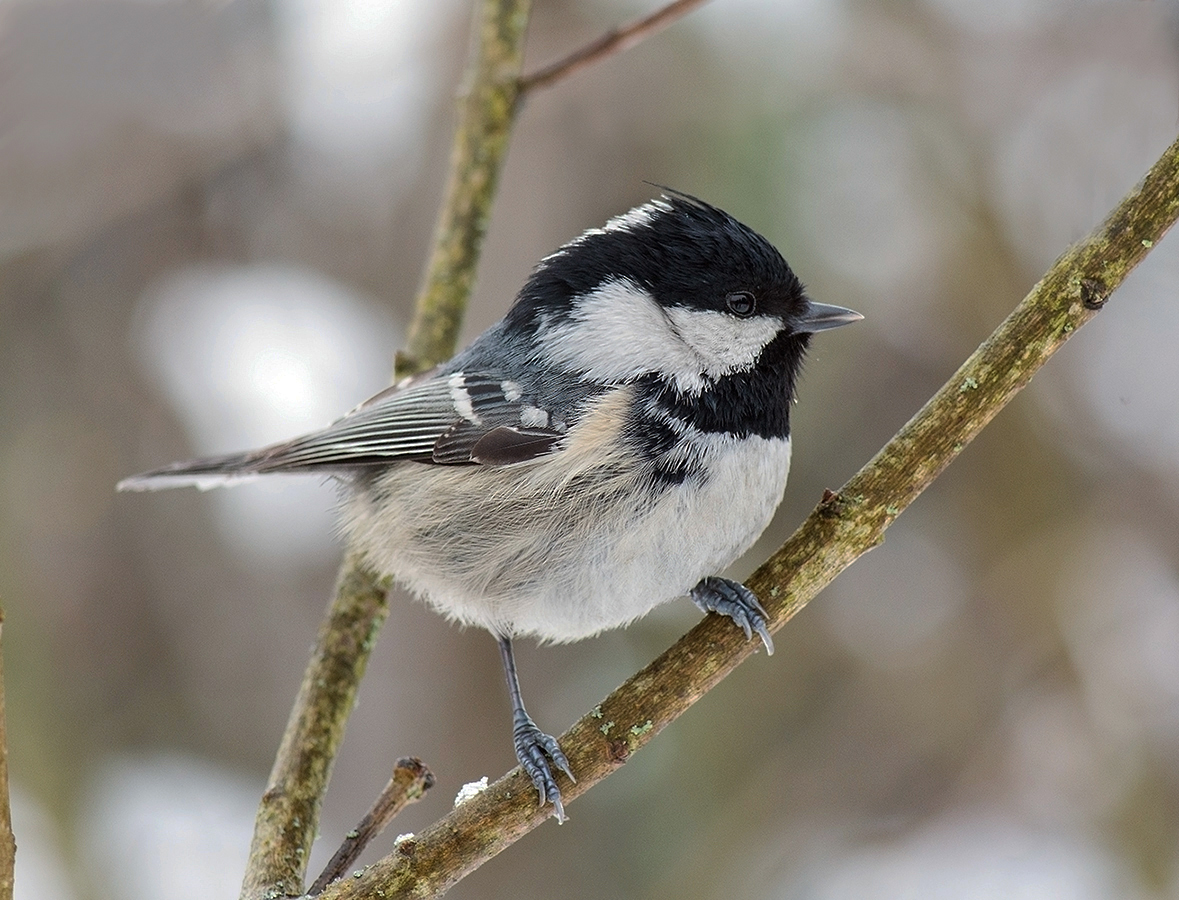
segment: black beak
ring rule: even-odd
[[[793,321],[792,326],[795,333],[812,333],[831,329],[861,320],[865,317],[859,313],[849,309],[837,306],[808,301],[803,313]]]

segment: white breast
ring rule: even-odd
[[[754,542],[768,524],[782,497],[790,462],[789,439],[737,438],[725,435],[712,435],[703,461],[709,476],[702,484],[691,480],[664,492],[654,505],[617,530],[600,536],[600,558],[577,576],[580,598],[576,608],[560,602],[559,590],[532,613],[535,622],[527,630],[557,640],[575,640],[606,629],[625,625],[663,603],[685,595],[702,577],[720,573]]]

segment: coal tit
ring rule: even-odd
[[[790,405],[809,335],[863,318],[848,309],[811,302],[793,271],[768,241],[715,206],[672,191],[581,235],[539,263],[504,318],[447,363],[383,391],[326,429],[260,450],[174,464],[126,479],[119,489],[142,490],[188,484],[207,486],[268,472],[315,472],[335,475],[342,484],[341,520],[346,537],[374,568],[395,577],[449,618],[489,630],[499,642],[512,705],[515,754],[540,794],[564,818],[554,767],[574,777],[556,739],[540,731],[524,709],[511,644],[519,635],[565,643],[628,624],[663,603],[688,594],[700,609],[726,615],[773,652],[764,609],[747,587],[716,575],[748,548],[768,524],[782,496],[790,461]]]

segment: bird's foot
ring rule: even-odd
[[[774,648],[768,627],[767,614],[755,595],[741,583],[717,576],[710,576],[701,580],[689,593],[693,601],[704,613],[713,612],[730,617],[744,632],[747,640],[752,640],[754,632],[759,636],[769,656],[773,654]]]
[[[576,782],[566,757],[555,739],[541,731],[526,713],[514,716],[513,739],[516,757],[538,791],[540,805],[551,801],[558,822],[563,823],[566,818],[559,789],[554,777],[550,762],[563,772],[571,781]]]

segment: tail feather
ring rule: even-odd
[[[264,461],[259,453],[236,453],[174,463],[123,479],[116,485],[117,491],[153,491],[193,485],[203,491],[223,485],[248,481],[260,473],[259,464]]]
[[[308,473],[333,474],[373,465],[385,461],[378,457],[363,457],[355,453],[337,454],[320,452],[308,458],[306,451],[332,444],[332,430],[328,429],[252,451],[241,452],[174,463],[123,479],[117,485],[118,491],[153,491],[193,485],[202,490],[251,480],[257,475],[271,473]]]

